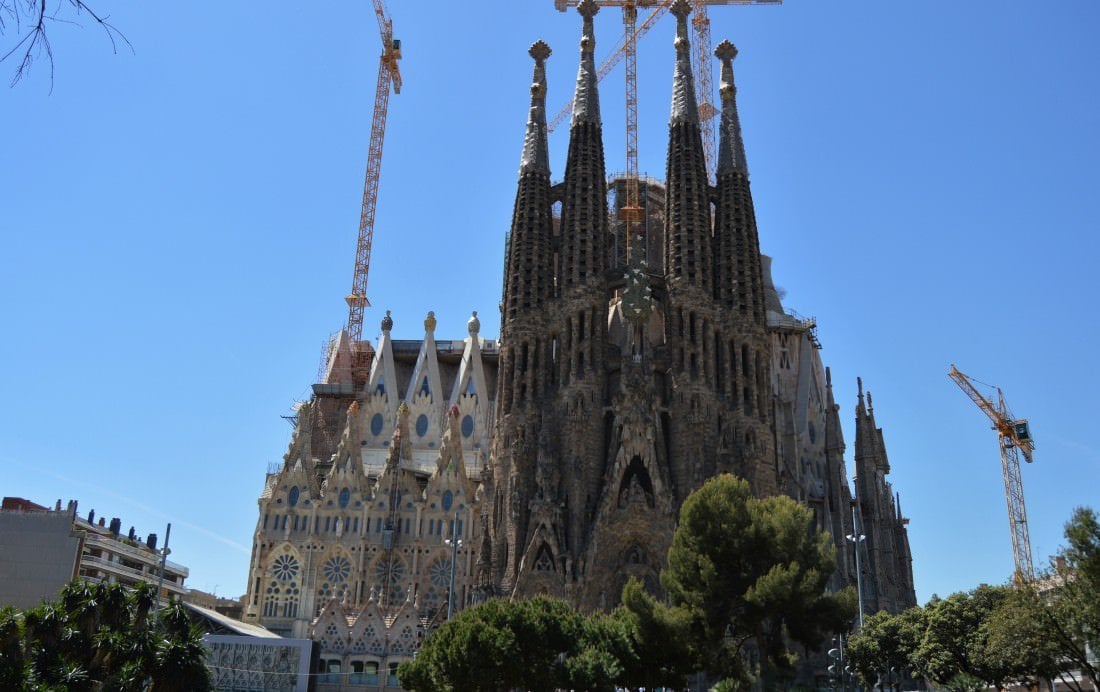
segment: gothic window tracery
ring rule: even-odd
[[[268,584],[265,590],[263,604],[263,616],[268,617],[292,618],[297,616],[300,597],[299,574],[299,563],[296,557],[288,553],[279,554],[268,567]]]
[[[635,456],[631,461],[624,474],[620,487],[618,498],[618,508],[624,508],[637,503],[651,508],[655,506],[652,481],[640,458]]]
[[[548,545],[544,543],[539,550],[533,569],[536,572],[554,572],[555,568],[551,552]]]
[[[381,594],[380,603],[384,606],[394,606],[403,603],[406,597],[406,584],[407,572],[404,562],[398,557],[382,558],[376,561],[372,574],[374,583],[378,587]]]

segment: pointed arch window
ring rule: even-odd
[[[338,497],[338,501],[339,507],[343,509],[347,507],[350,501],[350,492],[349,488],[345,487],[341,489]]]
[[[543,543],[539,550],[533,569],[536,572],[554,572],[555,568],[551,552],[547,544]]]
[[[299,500],[300,496],[300,489],[296,486],[294,486],[289,489],[288,496],[288,505],[292,507],[296,506]]]

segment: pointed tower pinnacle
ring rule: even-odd
[[[693,81],[687,21],[692,5],[686,0],[675,0],[670,7],[678,22],[675,43],[676,59],[674,73],[666,171],[666,212],[665,216],[666,274],[672,287],[691,287],[699,292],[695,297],[684,297],[687,305],[710,293],[713,277],[710,190]]]
[[[530,47],[529,53],[535,62],[530,90],[531,102],[520,163],[519,177],[505,265],[505,279],[502,322],[502,334],[513,329],[515,318],[547,298],[550,288],[545,272],[533,270],[549,264],[552,216],[550,193],[550,173],[545,112],[546,79],[545,62],[551,53],[550,47],[540,39]]]
[[[580,43],[581,57],[574,100],[571,127],[579,122],[589,122],[599,125],[601,124],[597,85],[598,77],[594,62],[595,40],[593,28],[593,17],[599,12],[599,5],[593,0],[583,0],[576,6],[583,19],[582,37]]]
[[[606,263],[606,239],[608,232],[607,196],[597,78],[594,60],[595,40],[593,30],[593,18],[600,8],[594,0],[581,0],[577,8],[584,21],[580,45],[580,65],[577,79],[563,187],[560,230],[561,240],[561,285],[565,291],[588,282],[601,275]]]
[[[736,100],[736,87],[734,81],[732,61],[739,53],[734,45],[726,39],[716,47],[715,52],[721,63],[721,72],[720,93],[722,104],[718,170],[732,168],[747,175],[748,170]]]
[[[532,45],[528,52],[535,62],[534,73],[531,88],[531,105],[526,130],[523,150],[521,158],[520,173],[531,171],[543,172],[549,175],[549,162],[545,110],[546,82],[545,61],[551,54],[551,48],[540,39]]]
[[[688,33],[687,18],[693,8],[687,0],[675,0],[669,9],[677,19],[677,29],[675,42],[676,58],[671,113],[671,122],[699,122],[698,108],[694,88]]]

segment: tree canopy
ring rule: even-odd
[[[494,599],[464,610],[429,636],[414,659],[401,664],[398,673],[402,686],[410,690],[428,692],[455,690],[484,691],[519,688],[536,692],[561,689],[613,690],[624,671],[623,661],[631,658],[632,650],[627,626],[620,618],[599,614],[584,618],[563,601],[546,597],[527,600]]]
[[[667,589],[673,607],[665,614],[688,622],[688,635],[697,664],[712,674],[745,684],[753,672],[745,668],[744,654],[751,650],[760,663],[759,671],[768,687],[792,673],[795,656],[788,648],[790,641],[813,649],[819,646],[828,634],[844,630],[856,611],[854,590],[830,594],[825,587],[836,566],[834,549],[828,535],[816,528],[812,511],[787,497],[754,498],[747,482],[728,474],[712,478],[685,500],[669,554],[668,567],[661,575],[661,584]]]
[[[155,596],[152,587],[142,583],[136,590],[128,592],[119,585],[74,581],[64,588],[56,601],[42,604],[21,613],[9,608],[0,610],[0,689],[47,690],[151,690],[155,692],[184,692],[212,689],[200,633],[193,628],[183,607],[177,601],[157,613],[153,611]]]
[[[1093,509],[1077,508],[1064,528],[1068,544],[1055,559],[1053,568],[1032,582],[1010,586],[980,586],[968,592],[954,594],[945,599],[934,598],[923,608],[914,608],[894,616],[881,611],[867,619],[862,632],[850,638],[847,656],[862,683],[872,686],[883,672],[893,669],[928,679],[950,690],[980,690],[991,686],[999,689],[1008,683],[1063,678],[1070,689],[1081,689],[1066,673],[1075,668],[1100,687],[1100,676],[1087,654],[1100,640],[1100,524]]]

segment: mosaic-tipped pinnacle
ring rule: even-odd
[[[724,62],[733,60],[738,55],[738,51],[735,45],[728,40],[724,40],[717,45],[714,51],[715,56],[720,60]]]
[[[533,43],[529,49],[529,55],[537,62],[545,61],[552,53],[551,49],[547,43],[540,39]]]
[[[669,9],[671,13],[679,19],[681,18],[685,18],[692,12],[692,4],[687,0],[674,0]]]
[[[582,0],[577,4],[577,9],[581,16],[587,19],[595,16],[599,12],[600,6],[595,0]]]

